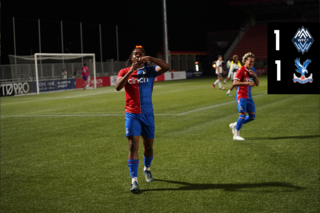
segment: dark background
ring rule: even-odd
[[[320,22],[316,23],[268,23],[268,70],[269,68],[268,77],[268,94],[320,94],[320,75],[318,61],[319,63],[320,35]],[[314,40],[314,41],[308,51],[303,54],[297,50],[292,40],[298,30],[302,28],[302,25],[306,30],[306,27]],[[296,68],[294,61],[296,58],[300,58],[301,65],[306,59],[310,59],[312,62],[307,66],[308,73],[306,73],[306,78],[312,73],[313,82],[304,84],[296,83],[293,82],[293,76],[295,73],[298,78],[302,75],[294,70],[298,69]],[[280,30],[280,51],[275,51],[275,37],[274,30],[276,29]],[[281,60],[281,81],[277,81],[277,65],[275,64],[275,60]]]
[[[140,0],[136,1],[120,0],[96,0],[86,1],[82,0],[76,1],[71,0],[41,1],[29,1],[5,0],[1,3],[1,64],[9,64],[8,54],[14,54],[13,35],[13,17],[15,18],[16,38],[16,55],[28,55],[39,52],[38,29],[38,19],[40,19],[41,29],[41,52],[54,53],[61,53],[61,36],[60,21],[63,21],[63,35],[64,53],[80,53],[80,22],[82,22],[83,32],[83,53],[96,53],[96,61],[100,61],[99,23],[102,25],[102,35],[103,61],[117,58],[115,29],[118,24],[120,61],[126,61],[134,45],[143,45],[149,55],[154,56],[163,50],[163,21],[162,0]],[[217,47],[217,42],[212,40],[214,38],[218,41],[228,41],[230,45],[243,26],[250,20],[254,19],[256,23],[267,23],[274,20],[281,20],[288,21],[297,20],[302,22],[319,20],[319,0],[293,0],[294,4],[290,4],[288,0],[166,0],[167,8],[167,18],[169,51],[203,51],[208,53],[201,60],[210,62],[216,60],[217,54],[224,54],[228,47],[223,48]],[[220,36],[227,32],[231,32],[230,36]]]
[[[80,53],[80,21],[83,26],[83,48],[86,53],[96,53],[96,59],[100,62],[99,22],[102,26],[103,61],[109,58],[116,58],[116,40],[115,25],[118,25],[120,61],[126,60],[135,45],[143,45],[149,54],[154,56],[163,49],[163,25],[162,0],[150,0],[128,1],[120,0],[96,1],[72,1],[68,0],[62,1],[26,1],[4,0],[2,4],[2,63],[8,63],[7,54],[13,54],[13,28],[12,17],[15,17],[17,55],[29,55],[39,51],[38,32],[38,18],[41,22],[41,52],[61,53],[61,40],[60,21],[63,21],[64,44],[65,52]],[[193,1],[167,0],[167,19],[169,43],[169,51],[207,51],[207,32],[223,30],[239,30],[241,25],[249,15],[228,5],[228,1],[217,1],[201,0]]]

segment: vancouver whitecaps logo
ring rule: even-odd
[[[310,82],[311,84],[313,80],[312,78],[312,74],[307,78],[305,77],[305,73],[308,73],[307,67],[311,62],[312,61],[308,59],[305,61],[304,62],[302,66],[300,62],[300,57],[299,59],[295,59],[295,66],[297,67],[296,72],[300,73],[301,75],[299,79],[294,73],[294,77],[293,82],[295,83],[297,82],[301,84],[304,84]]]
[[[308,51],[314,41],[314,40],[307,28],[305,29],[302,25],[302,28],[298,30],[292,40],[292,41],[297,49],[297,50],[303,54]]]

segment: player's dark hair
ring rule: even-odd
[[[133,53],[133,52],[135,49],[139,49],[143,50],[143,51],[145,54],[146,56],[146,51],[141,47],[143,46],[139,47],[136,47],[132,50],[130,55],[126,63],[126,67],[128,67],[132,65],[132,59],[131,61]],[[147,62],[143,65],[147,66],[148,65]]]
[[[233,60],[234,62],[237,57],[238,59],[238,55],[234,55],[233,58]]]
[[[84,66],[86,66],[86,63],[84,63]]]

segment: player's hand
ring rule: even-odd
[[[255,82],[248,82],[248,86],[254,87],[255,86],[256,86]]]
[[[137,58],[137,62],[143,65],[145,63],[150,60],[150,56],[142,56],[144,57]]]
[[[128,72],[132,72],[131,73],[135,71],[136,70],[141,67],[140,63],[139,63],[135,60],[132,61],[131,70]]]
[[[255,77],[256,77],[256,73],[252,70],[251,69],[247,72],[249,72],[249,74]]]

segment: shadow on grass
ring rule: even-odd
[[[247,137],[244,139],[248,140],[268,140],[285,139],[305,139],[316,138],[320,138],[320,135],[307,135],[303,136],[290,136],[274,137]]]
[[[184,185],[177,188],[167,188],[149,189],[141,190],[141,192],[146,191],[164,191],[197,190],[223,189],[226,191],[233,192],[256,192],[260,193],[283,192],[294,192],[299,191],[307,189],[299,186],[295,186],[289,183],[279,182],[252,183],[227,184],[195,184],[184,182],[165,180],[158,179],[154,179],[154,181],[164,182],[169,183],[175,184],[179,184]]]

